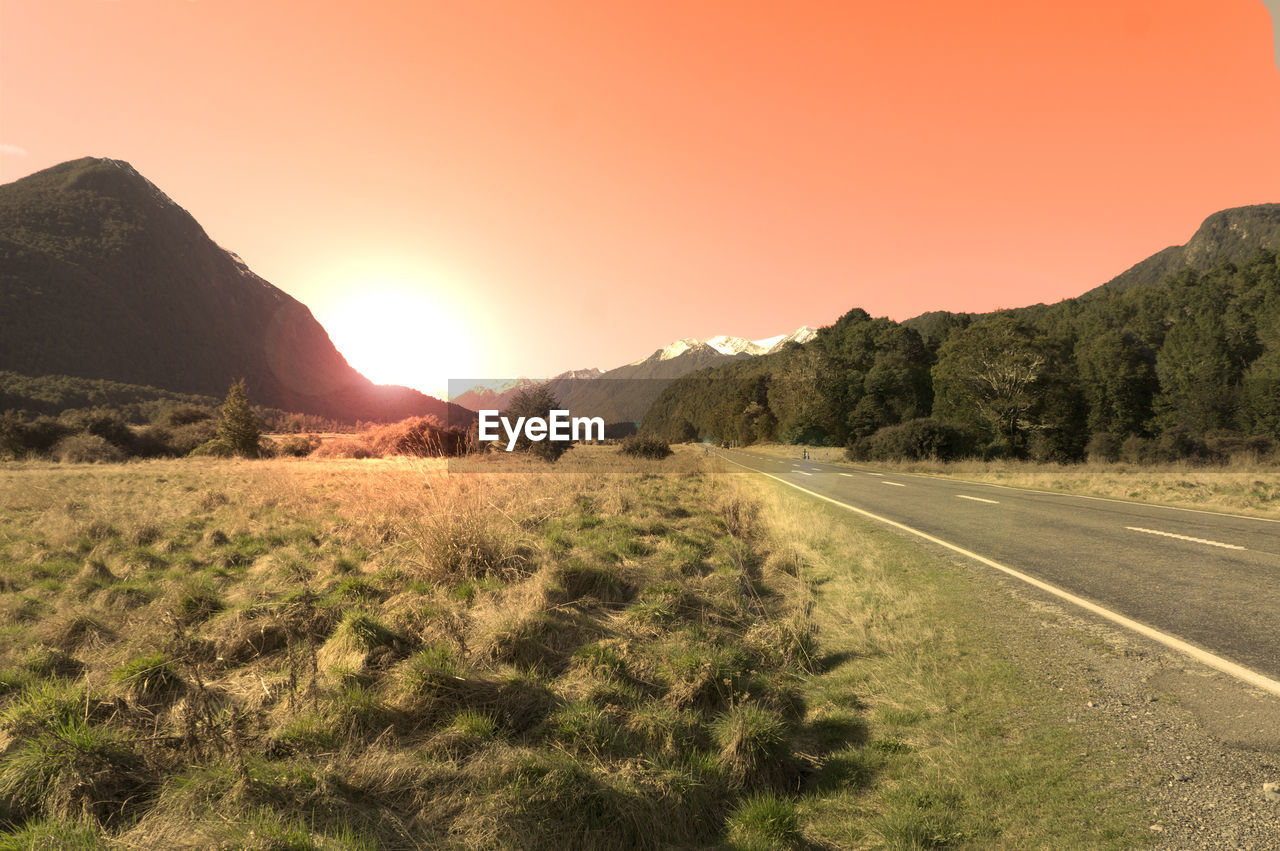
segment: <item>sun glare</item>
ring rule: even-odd
[[[473,345],[472,336],[453,305],[426,294],[389,287],[363,286],[352,290],[351,294],[340,301],[321,320],[335,345],[351,366],[376,383],[405,385],[436,395],[444,394],[448,378],[470,363]]]

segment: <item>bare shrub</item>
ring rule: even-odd
[[[119,462],[124,460],[125,455],[119,448],[102,437],[86,432],[80,432],[63,438],[53,447],[52,454],[59,461],[65,463],[86,463]]]

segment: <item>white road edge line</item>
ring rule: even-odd
[[[1205,539],[1187,536],[1175,533],[1138,527],[1126,526],[1125,529],[1136,532],[1140,532],[1172,538],[1180,540],[1233,550],[1243,550],[1247,548],[1241,546]]]
[[[965,495],[955,495],[961,499],[991,504],[999,504],[998,501],[989,499]]]
[[[812,496],[939,545],[1011,576],[1164,645],[1204,664],[1272,694],[1280,696],[1280,682],[1188,643],[1169,634],[1105,608],[1057,587],[958,546],[903,524],[810,490],[795,483],[726,458],[737,465],[769,477]]]
[[[884,481],[880,484],[901,487],[905,487],[905,484],[889,481]]]

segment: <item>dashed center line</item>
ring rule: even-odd
[[[853,477],[853,475],[849,473],[842,472],[838,475],[845,477]]]
[[[957,495],[957,498],[991,504],[999,504],[998,501],[989,499],[965,495]]]
[[[809,472],[801,470],[792,470],[791,472],[800,474],[808,476],[812,476],[813,474]]]
[[[1163,536],[1185,541],[1197,543],[1232,550],[1242,550],[1247,549],[1241,546],[1169,532],[1138,527],[1125,526],[1127,530]]]
[[[895,486],[900,487],[905,487],[905,484],[889,481],[885,481],[880,484]]]
[[[868,475],[879,477],[883,477],[884,474],[873,472],[867,472],[867,476]]]

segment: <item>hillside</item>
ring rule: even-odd
[[[47,169],[0,188],[0,369],[36,376],[52,374],[113,381],[221,398],[232,381],[243,377],[255,404],[344,420],[394,420],[415,415],[449,416],[447,404],[407,388],[375,385],[350,367],[305,306],[251,271],[239,258],[215,244],[193,217],[124,161],[86,158]],[[468,420],[470,415],[453,406],[454,415]]]
[[[1140,286],[1158,285],[1172,274],[1189,267],[1201,272],[1206,271],[1220,261],[1239,263],[1246,261],[1259,248],[1280,251],[1280,204],[1265,204],[1223,210],[1208,217],[1185,245],[1169,247],[1143,260],[1102,286],[1109,289],[1125,290]]]
[[[698,437],[737,443],[774,440],[846,446],[859,458],[1029,457],[1039,461],[1122,460],[1139,463],[1185,459],[1218,460],[1234,456],[1280,457],[1280,204],[1227,210],[1209,217],[1188,245],[1159,252],[1109,283],[1062,302],[980,314],[926,313],[900,324],[853,309],[809,343],[754,360],[748,369],[732,363],[682,376],[664,390],[644,419],[641,429],[671,439]]]

